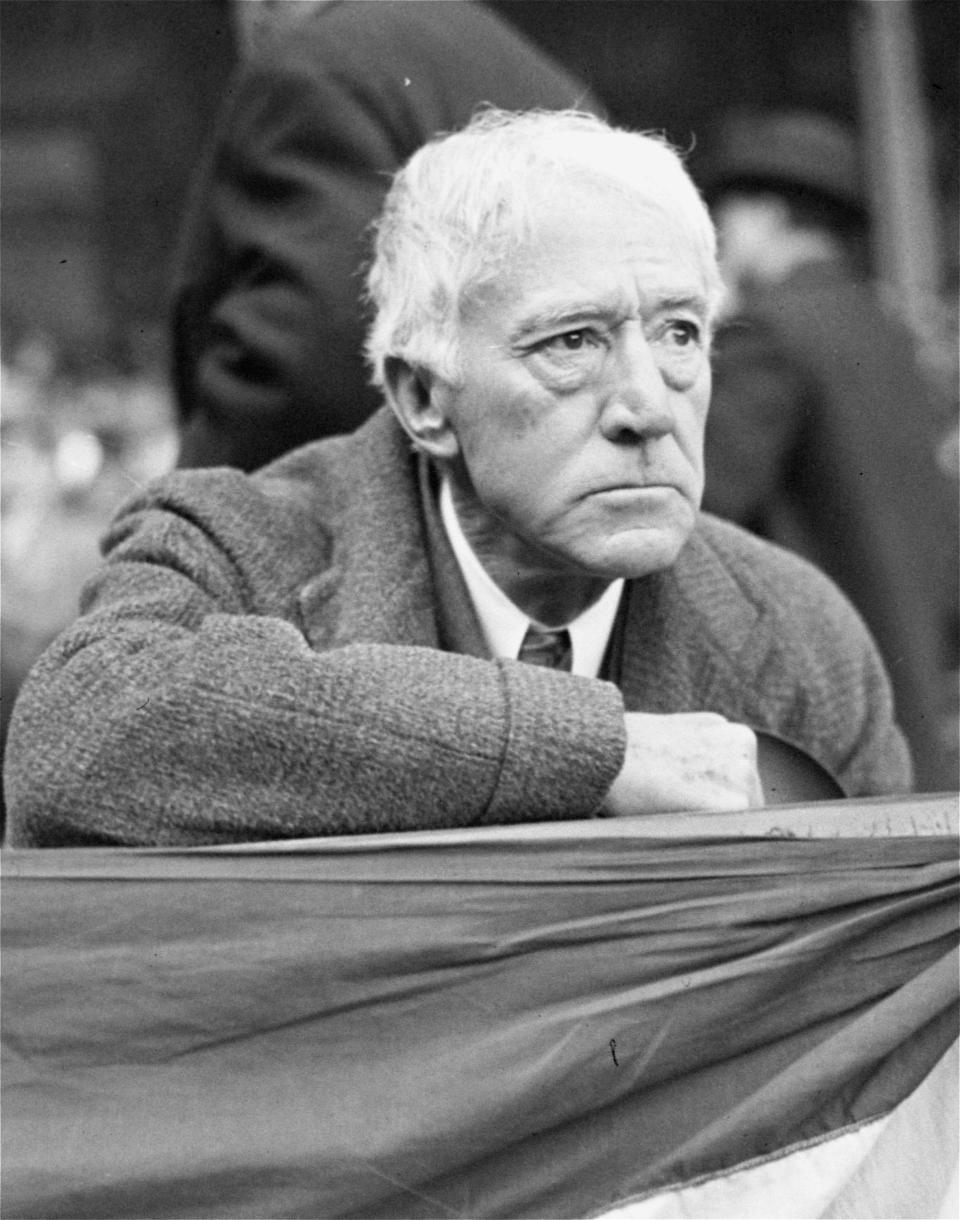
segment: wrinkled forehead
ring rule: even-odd
[[[553,181],[540,180],[516,199],[520,209],[512,215],[506,206],[498,211],[497,224],[475,253],[479,264],[462,302],[466,308],[501,295],[523,282],[528,291],[540,283],[557,285],[567,279],[603,285],[604,281],[622,274],[643,284],[685,285],[687,293],[703,298],[705,315],[712,311],[716,270],[714,247],[691,220],[689,205],[685,212],[668,192],[644,189],[628,182],[571,174],[556,177]]]
[[[653,176],[627,166],[616,172],[608,167],[602,170],[575,162],[531,166],[520,180],[497,192],[498,197],[490,211],[495,228],[512,229],[520,240],[525,239],[560,207],[574,202],[592,216],[601,215],[607,210],[628,211],[653,217],[671,218],[675,228],[691,245],[701,244],[712,228],[694,187],[682,172]]]

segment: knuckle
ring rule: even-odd
[[[746,725],[738,724],[732,724],[730,728],[734,738],[740,748],[749,753],[755,753],[757,745],[756,733]]]

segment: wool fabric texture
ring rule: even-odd
[[[706,514],[671,570],[629,584],[619,685],[542,668],[443,651],[416,457],[392,415],[384,409],[352,436],[311,443],[252,476],[230,469],[174,473],[129,501],[104,540],[106,563],[85,591],[79,619],[45,652],[25,684],[12,718],[5,769],[12,844],[196,844],[369,831],[583,818],[597,812],[625,757],[624,710],[659,712],[713,710],[799,746],[835,776],[847,796],[904,791],[911,780],[906,748],[892,717],[889,684],[873,643],[857,614],[831,583],[803,561]]]

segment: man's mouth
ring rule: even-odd
[[[653,480],[642,482],[633,482],[627,481],[609,484],[596,489],[592,494],[609,495],[616,495],[620,494],[627,496],[649,493],[664,493],[678,490],[675,484],[667,482],[660,482]]]

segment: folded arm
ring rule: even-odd
[[[409,645],[359,644],[316,653],[292,620],[259,611],[244,570],[203,525],[169,512],[149,510],[130,516],[116,528],[108,563],[87,594],[84,615],[46,652],[23,689],[11,728],[6,775],[11,842],[23,844],[84,843],[185,844],[590,816],[598,808],[624,760],[623,702],[614,686],[508,662],[488,662]]]

